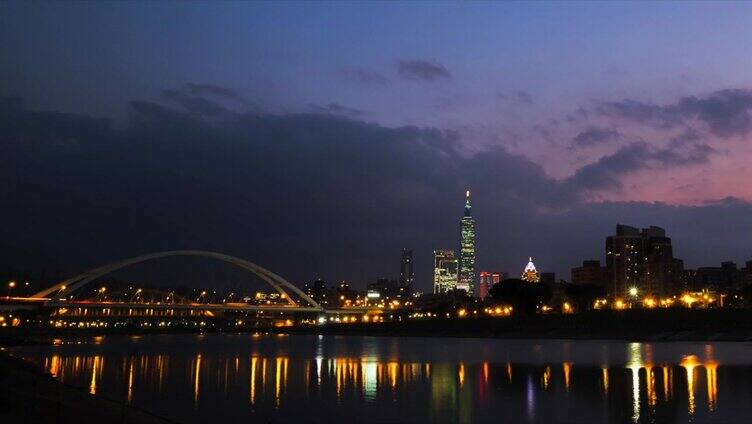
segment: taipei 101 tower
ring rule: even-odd
[[[464,215],[460,223],[461,230],[459,268],[457,288],[466,290],[471,296],[474,292],[475,282],[475,222],[471,214],[470,191],[466,191],[466,200],[464,210]]]

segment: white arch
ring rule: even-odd
[[[55,292],[61,291],[72,292],[107,274],[128,266],[149,260],[167,257],[184,256],[195,256],[215,259],[232,264],[249,271],[256,275],[273,287],[293,306],[298,306],[285,291],[282,287],[290,289],[302,299],[314,307],[323,310],[324,308],[298,288],[278,275],[266,269],[248,261],[228,255],[215,252],[194,250],[178,250],[153,253],[119,261],[96,268],[71,278],[49,288],[39,292],[31,297],[44,298]]]

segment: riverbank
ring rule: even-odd
[[[170,421],[133,407],[98,396],[90,395],[86,390],[61,383],[34,365],[0,351],[0,423],[58,423],[75,422],[79,424],[100,424],[104,422],[111,422],[135,424],[166,424]]]
[[[752,310],[725,309],[692,310],[686,309],[635,309],[622,311],[593,311],[577,314],[556,314],[506,317],[502,318],[448,318],[416,319],[400,322],[385,322],[376,324],[362,323],[330,323],[315,327],[296,327],[283,330],[289,333],[339,334],[343,335],[360,334],[392,336],[464,337],[514,339],[620,340],[631,341],[752,341]]]
[[[53,339],[74,336],[93,336],[111,334],[131,335],[154,334],[239,333],[267,332],[271,333],[382,336],[459,337],[513,339],[561,339],[586,340],[665,341],[752,341],[752,310],[738,309],[719,309],[695,310],[677,308],[673,309],[637,309],[620,311],[606,310],[564,315],[559,314],[501,317],[443,317],[386,322],[327,322],[322,325],[308,325],[285,327],[259,326],[235,326],[233,322],[210,322],[200,330],[187,327],[164,329],[151,327],[146,329],[140,326],[110,328],[58,329],[44,328],[26,329],[20,328],[0,333],[0,346],[12,346],[34,344],[49,344]]]

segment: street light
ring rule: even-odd
[[[137,298],[138,296],[142,291],[142,289],[138,288],[133,295],[130,300],[131,303],[133,303],[134,298]]]
[[[202,291],[200,295],[197,299],[197,303],[198,301],[199,303],[201,298],[206,296],[207,294],[207,292],[206,291]]]
[[[629,291],[630,296],[635,297],[637,297],[639,292],[638,293],[638,288],[633,286],[633,287],[630,288]]]
[[[16,282],[15,281],[11,281],[8,283],[8,287],[7,298],[10,298],[10,294],[12,289],[16,286]]]

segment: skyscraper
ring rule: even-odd
[[[400,269],[399,285],[404,288],[409,292],[412,287],[414,281],[413,258],[413,253],[411,249],[402,249]]]
[[[455,252],[451,250],[435,250],[434,253],[435,262],[434,273],[434,293],[444,293],[456,289],[458,280],[457,273],[457,260],[455,256]]]
[[[540,276],[534,264],[531,256],[528,263],[524,269],[521,278],[524,281],[535,283],[540,282]]]
[[[471,214],[470,191],[466,191],[466,200],[464,210],[464,215],[460,223],[461,230],[458,287],[466,290],[471,295],[473,294],[475,285],[475,222]]]

